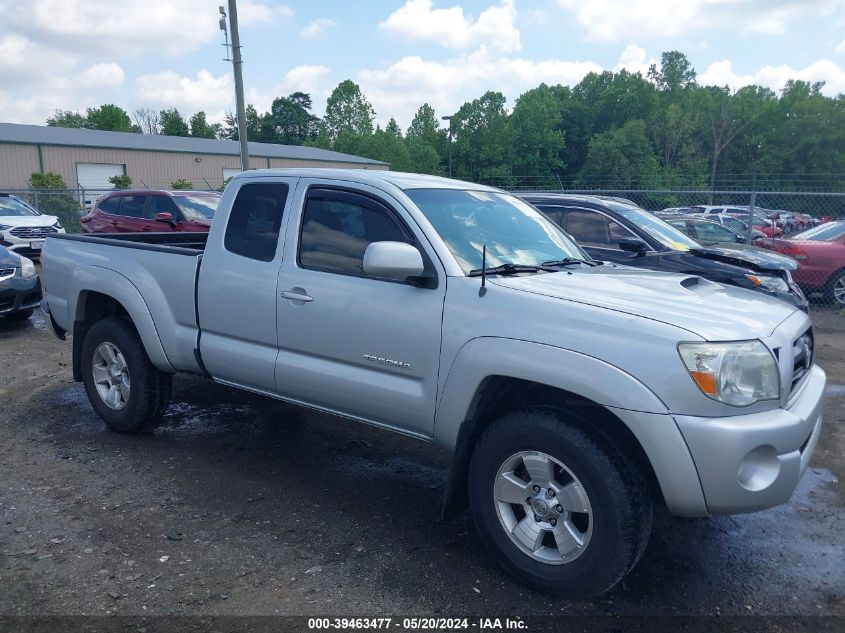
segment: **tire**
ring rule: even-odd
[[[6,315],[6,319],[10,321],[22,321],[27,320],[33,315],[34,309],[27,309]]]
[[[845,270],[841,270],[834,274],[828,282],[825,291],[825,297],[832,307],[843,309],[845,306]]]
[[[131,432],[152,428],[159,422],[170,401],[172,381],[172,376],[157,369],[151,362],[133,325],[128,320],[108,318],[97,322],[87,332],[81,348],[81,368],[84,386],[90,402],[94,410],[110,429],[120,432]]]
[[[505,415],[485,430],[477,442],[470,463],[468,486],[471,513],[482,539],[512,576],[535,589],[560,598],[585,598],[597,596],[611,589],[637,564],[646,546],[652,525],[652,506],[644,476],[605,436],[584,430],[590,428],[586,420],[562,410],[551,408],[529,408]],[[553,467],[553,479],[536,494],[534,486],[542,484],[541,467],[544,454]],[[590,512],[576,512],[571,509],[582,505]],[[503,486],[497,487],[498,479],[508,479]],[[542,526],[540,538],[532,530]],[[549,489],[555,489],[555,497],[549,498]],[[537,515],[538,499],[543,502]],[[556,509],[545,512],[554,502]],[[525,500],[519,497],[520,490],[525,493]],[[540,548],[528,554],[538,543]]]

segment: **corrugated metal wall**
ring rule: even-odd
[[[215,187],[223,183],[223,168],[238,168],[241,164],[238,156],[130,150],[42,145],[43,169],[60,174],[69,187],[77,187],[76,163],[104,163],[125,165],[127,174],[132,178],[134,187],[168,188],[172,181],[179,179],[191,180],[196,188],[207,188],[206,182]],[[31,173],[39,171],[38,148],[34,145],[12,144],[0,144],[0,187],[14,188],[27,186]],[[250,163],[253,168],[315,167],[384,169],[382,165],[319,161],[297,160],[252,156]]]

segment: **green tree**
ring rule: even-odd
[[[560,170],[563,165],[561,158],[565,145],[564,133],[560,130],[561,114],[558,103],[551,89],[544,83],[538,87],[528,91],[518,98],[510,118],[510,125],[512,130],[513,164],[513,175],[520,177],[532,177],[548,180]]]
[[[72,194],[67,191],[67,186],[61,175],[51,172],[42,173],[34,171],[30,178],[30,187],[34,190],[28,197],[30,203],[43,213],[57,216],[67,232],[74,233],[82,231],[79,216],[80,205],[78,199]]]
[[[360,144],[360,140],[354,137],[365,137],[373,134],[373,124],[375,113],[370,103],[365,97],[357,84],[350,80],[345,80],[334,89],[327,100],[325,115],[320,127],[320,142],[333,147],[340,139],[343,145],[352,146]]]
[[[453,171],[458,177],[486,181],[500,180],[504,174],[510,175],[510,161],[512,153],[512,138],[510,124],[505,108],[506,99],[502,93],[489,91],[479,98],[462,105],[452,120],[454,143],[454,166]]]
[[[128,113],[122,108],[113,104],[105,104],[97,108],[87,108],[86,115],[87,122],[86,127],[92,129],[125,132],[140,132],[140,129],[133,125]]]
[[[406,142],[413,170],[417,172],[435,175],[445,175],[443,156],[448,156],[448,139],[445,131],[441,129],[434,110],[429,104],[425,103],[419,108],[412,121],[406,134]]]
[[[170,108],[161,110],[159,114],[160,132],[162,135],[173,136],[181,136],[185,137],[190,136],[190,131],[189,126],[177,108]]]
[[[278,142],[291,145],[303,145],[316,135],[319,118],[311,113],[312,103],[310,95],[302,92],[296,92],[286,97],[278,97],[273,101],[269,114],[270,121]]]
[[[69,110],[65,110],[57,109],[54,114],[46,120],[47,126],[52,126],[68,128],[84,128],[88,127],[88,121],[86,116],[78,112],[74,112]]]
[[[212,139],[216,138],[215,130],[213,126],[208,123],[206,119],[206,115],[204,111],[199,111],[190,117],[190,136],[200,138],[207,138]]]
[[[395,171],[411,171],[412,165],[409,150],[403,138],[399,127],[395,120],[391,118],[385,129],[377,128],[373,134],[367,137],[362,149],[362,154],[367,157],[390,163],[391,169]]]
[[[642,188],[652,188],[659,185],[659,164],[647,136],[645,123],[640,120],[633,120],[620,127],[595,135],[590,142],[585,163],[578,176],[580,186],[590,188],[606,186],[610,182],[615,187],[635,189]]]
[[[684,89],[693,86],[696,81],[696,73],[688,59],[684,54],[678,51],[669,51],[661,53],[661,66],[659,71],[654,63],[649,67],[648,76],[660,90],[675,91]]]
[[[107,180],[112,184],[113,184],[115,189],[127,189],[131,188],[132,184],[132,180],[129,176],[124,174],[112,176]]]

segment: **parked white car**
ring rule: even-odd
[[[65,233],[65,230],[56,216],[43,214],[20,198],[12,195],[0,193],[0,244],[16,254],[32,257],[39,257],[46,237],[58,233]]]

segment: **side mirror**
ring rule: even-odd
[[[366,249],[363,260],[363,270],[368,276],[397,281],[405,281],[409,278],[420,277],[424,271],[423,259],[418,249],[412,245],[400,242],[383,241],[371,243]]]
[[[161,213],[156,213],[155,217],[155,221],[160,222],[166,223],[173,227],[177,224],[173,216],[170,212],[159,212]]]
[[[619,248],[624,251],[635,253],[639,255],[646,253],[649,249],[647,244],[639,238],[623,238],[618,241]]]
[[[743,244],[747,242],[747,240],[746,236],[741,235],[737,234],[736,237],[736,242],[739,243]]]

